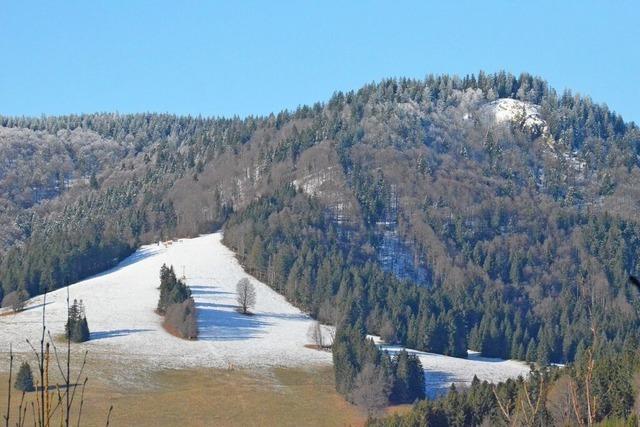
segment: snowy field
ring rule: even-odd
[[[331,363],[331,353],[305,348],[309,342],[307,334],[311,319],[266,285],[247,275],[237,261],[233,253],[221,243],[222,233],[216,233],[192,239],[182,239],[169,244],[156,244],[144,246],[112,270],[70,286],[70,299],[83,300],[91,333],[91,341],[76,346],[88,349],[91,356],[104,355],[115,361],[134,361],[156,368],[211,367],[229,368],[242,367],[298,366]],[[182,276],[183,270],[199,311],[199,340],[189,341],[169,335],[161,326],[162,318],[154,312],[159,296],[159,270],[163,263],[174,266],[177,276]],[[15,351],[28,352],[25,336],[35,342],[39,340],[43,298],[37,297],[30,300],[26,311],[10,316],[0,316],[0,344],[6,352],[11,342]],[[60,289],[47,296],[47,326],[54,336],[63,334],[66,317],[66,289]],[[252,317],[236,313],[236,284],[242,277],[249,277],[256,289],[257,301]]]
[[[74,345],[74,352],[80,355],[79,349],[88,349],[90,359],[101,361],[97,364],[105,375],[118,381],[127,381],[130,371],[143,372],[147,370],[189,368],[245,368],[294,367],[331,365],[331,353],[306,348],[310,341],[306,335],[312,320],[266,285],[247,275],[237,261],[233,253],[221,243],[222,233],[216,233],[192,239],[181,239],[169,244],[156,244],[144,246],[113,269],[69,287],[71,299],[83,300],[91,332],[91,341]],[[426,386],[429,397],[446,391],[451,383],[467,385],[476,374],[481,380],[498,381],[527,374],[529,369],[524,363],[484,358],[472,353],[468,360],[410,350],[418,354],[426,371]],[[158,300],[159,270],[163,263],[174,267],[179,278],[184,272],[199,311],[199,340],[187,341],[168,334],[161,326],[162,318],[154,312]],[[29,300],[26,311],[0,317],[0,351],[8,352],[10,343],[16,353],[29,353],[26,337],[35,343],[39,341],[43,300],[41,296]],[[66,316],[66,288],[47,295],[47,326],[54,336],[63,335]],[[235,284],[243,277],[248,277],[256,287],[257,303],[251,317],[236,313]],[[399,347],[381,345],[386,351],[399,352]],[[7,364],[2,359],[0,369],[7,370]]]

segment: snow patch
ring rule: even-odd
[[[425,386],[427,398],[434,398],[447,393],[452,383],[459,387],[469,387],[475,375],[480,380],[495,383],[504,381],[521,376],[526,378],[530,372],[530,368],[525,362],[483,357],[477,352],[469,350],[467,359],[459,358],[409,349],[405,351],[417,355],[420,360],[425,371]],[[401,351],[403,347],[382,344],[378,341],[381,348],[392,355]]]

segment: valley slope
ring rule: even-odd
[[[640,197],[640,132],[637,126],[587,97],[553,90],[545,81],[530,74],[482,73],[467,76],[431,75],[422,80],[389,79],[346,93],[337,92],[329,101],[262,117],[228,118],[181,117],[159,114],[93,114],[43,118],[1,117],[0,151],[0,205],[8,207],[0,222],[0,281],[3,297],[20,288],[32,296],[76,282],[114,266],[142,244],[225,229],[225,241],[251,273],[302,310],[332,325],[347,313],[369,333],[383,336],[386,341],[430,352],[465,357],[467,348],[478,349],[484,356],[521,359],[542,364],[572,362],[593,343],[592,321],[599,323],[598,337],[614,352],[639,340],[638,300],[627,284],[628,275],[638,273],[640,223],[637,216]],[[66,161],[46,163],[51,152],[40,148],[47,144]],[[46,165],[43,177],[34,177],[29,169]]]
[[[64,334],[67,288],[71,300],[82,300],[91,331],[91,341],[72,345],[75,354],[88,349],[94,374],[123,386],[130,377],[141,377],[140,373],[178,369],[214,368],[263,373],[272,368],[318,368],[332,365],[331,353],[305,347],[311,343],[307,333],[313,319],[293,306],[271,288],[247,274],[229,249],[222,244],[222,232],[194,238],[163,242],[143,246],[113,269],[46,295],[46,325],[55,338]],[[417,351],[425,369],[425,385],[428,395],[433,397],[446,392],[452,383],[461,386],[468,385],[475,374],[480,380],[497,381],[528,375],[529,367],[521,362],[482,358],[475,355],[468,360]],[[155,311],[158,298],[159,270],[163,264],[174,266],[179,276],[184,271],[198,310],[198,341],[192,341],[178,338],[168,333],[161,325],[162,319]],[[30,349],[25,339],[38,343],[41,330],[43,296],[28,300],[25,311],[14,314],[7,309],[0,311],[0,354],[5,354],[0,363],[6,369],[8,344],[21,358],[28,355]],[[236,283],[243,277],[249,278],[256,288],[257,302],[250,317],[237,312]],[[386,346],[381,343],[383,349],[393,354],[400,350],[399,346]],[[330,340],[330,328],[324,326],[326,342]]]

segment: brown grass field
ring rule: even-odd
[[[109,406],[114,406],[110,426],[362,426],[366,417],[335,392],[331,367],[311,369],[302,369],[280,368],[258,372],[238,370],[202,369],[157,371],[144,375],[144,386],[123,387],[111,381],[93,378],[90,370],[84,401],[82,425],[89,426],[105,425]],[[6,411],[8,373],[1,373],[0,378],[0,412],[4,415]],[[12,398],[12,425],[15,425],[17,410],[21,394],[14,391]],[[78,396],[74,406],[72,424],[76,425]],[[60,413],[56,412],[51,425],[60,425]],[[35,401],[35,393],[27,393],[26,401]],[[32,418],[29,414],[25,425],[33,425]]]

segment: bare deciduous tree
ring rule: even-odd
[[[181,303],[170,304],[167,308],[163,325],[172,333],[177,334],[183,338],[192,340],[197,339],[198,334],[197,325],[197,310],[193,298],[189,298]]]
[[[240,310],[243,314],[247,314],[249,309],[255,305],[256,301],[256,294],[255,289],[253,285],[248,278],[243,278],[237,283],[236,287],[237,297],[237,301],[239,305]]]
[[[19,290],[8,293],[2,301],[2,307],[11,307],[14,312],[18,312],[23,310],[27,299],[28,299],[28,293],[23,290]]]
[[[366,364],[358,375],[355,380],[354,388],[351,394],[351,401],[366,411],[368,415],[374,415],[380,412],[389,402],[389,397],[391,385],[389,380],[381,369],[377,369],[373,364]]]
[[[313,321],[310,325],[307,333],[308,337],[317,348],[320,349],[324,348],[324,343],[322,329],[320,323],[317,321]]]

